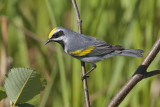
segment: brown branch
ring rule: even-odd
[[[5,78],[5,74],[7,73],[7,51],[8,37],[8,22],[6,17],[5,16],[1,16],[0,21],[1,21],[1,25],[2,39],[2,43],[1,54],[0,69],[0,86],[2,86]],[[5,100],[1,100],[3,101],[0,101],[0,106],[3,107],[5,103]]]
[[[8,37],[8,22],[6,17],[5,16],[1,16],[1,23],[2,21],[1,27],[2,37],[2,41],[1,56],[1,62],[0,69],[1,67],[0,72],[0,85],[1,87],[4,81],[5,75],[7,72],[7,51]]]
[[[75,0],[72,0],[72,4],[73,4],[76,16],[77,20],[79,33],[82,34],[82,19],[81,21],[80,16],[78,8]],[[85,98],[86,107],[90,107],[90,103],[88,91],[87,80],[87,78],[83,79],[83,86]],[[83,62],[81,62],[82,75],[85,75],[86,72],[85,67],[85,63]]]
[[[132,77],[121,89],[113,98],[109,104],[108,107],[117,107],[123,100],[132,89],[136,84],[144,78],[147,78],[155,75],[160,74],[160,71],[158,70],[150,72],[148,72],[146,71],[149,66],[156,56],[160,50],[160,37],[159,37],[153,46],[150,51],[145,58],[142,63],[138,68],[134,75]]]

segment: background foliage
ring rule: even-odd
[[[63,26],[71,29],[77,32],[77,24],[71,0],[0,0],[0,17],[3,15],[8,18],[8,32],[7,55],[9,59],[13,59],[12,67],[28,67],[34,69],[43,75],[48,82],[47,86],[41,96],[39,103],[34,104],[41,107],[45,106],[52,107],[80,107],[84,105],[84,98],[81,77],[81,72],[80,61],[77,60],[64,53],[59,45],[50,43],[48,46],[44,46],[44,43],[47,39],[49,33],[55,26]],[[145,49],[144,57],[147,53],[160,34],[160,0],[77,0],[77,3],[80,10],[81,19],[83,20],[83,33],[89,35],[93,36],[109,43],[122,45],[126,48]],[[115,56],[117,57],[110,58],[101,62],[97,63],[97,69],[92,72],[88,80],[89,90],[92,107],[102,107],[106,106],[113,96],[132,75],[143,59],[144,58],[134,58],[121,56],[121,57]],[[159,84],[160,80],[158,75],[157,76],[144,80],[137,85],[126,98],[119,107],[124,107],[128,106],[133,107],[160,107],[160,98],[159,93],[160,89]],[[159,68],[159,54],[149,68],[153,70]],[[2,33],[0,30],[0,50],[2,45]],[[91,67],[87,64],[87,71]]]

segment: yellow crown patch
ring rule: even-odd
[[[51,38],[52,34],[56,29],[58,27],[55,27],[49,34],[48,38]]]

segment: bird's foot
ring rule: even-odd
[[[83,80],[89,78],[89,75],[88,77],[86,74],[82,76],[81,77],[82,82]]]

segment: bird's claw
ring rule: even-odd
[[[81,77],[82,82],[83,80],[88,78],[90,77],[86,75],[84,75],[82,76]]]

